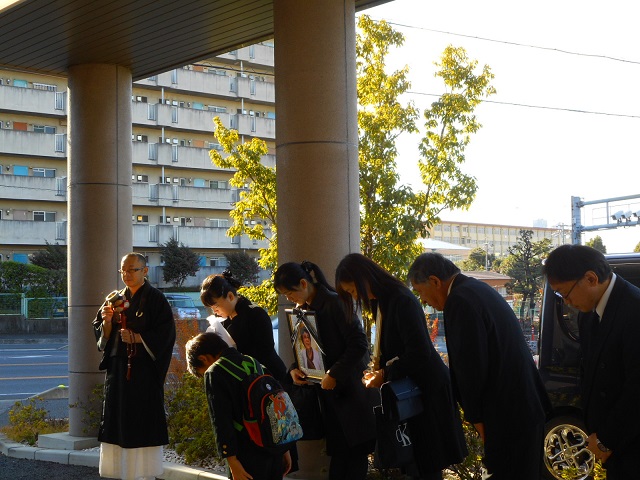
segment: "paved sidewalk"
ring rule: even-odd
[[[33,447],[11,441],[5,435],[0,433],[0,453],[8,458],[0,457],[0,480],[36,479],[38,478],[91,480],[101,478],[98,473],[99,450],[68,450],[55,448]],[[165,480],[226,480],[226,477],[200,469],[164,461],[164,474],[158,478]],[[56,416],[53,412],[58,411],[68,414],[68,387],[58,387],[39,394],[51,416]],[[3,335],[0,339],[1,343],[67,343],[67,335]],[[8,424],[8,411],[17,400],[0,401],[0,426]],[[11,459],[22,459],[19,462]]]
[[[0,433],[0,453],[11,458],[15,458],[33,460],[34,462],[23,463],[20,467],[20,474],[31,473],[23,478],[43,478],[47,477],[55,479],[70,477],[60,475],[56,471],[55,464],[78,466],[80,471],[86,471],[86,467],[91,467],[96,478],[100,478],[98,474],[99,452],[95,450],[63,450],[28,446],[11,441]],[[164,474],[158,478],[165,480],[226,480],[226,477],[195,468],[168,462],[164,462]],[[5,469],[3,467],[0,471],[0,479],[13,478],[4,476]],[[79,478],[95,478],[91,477],[76,477]],[[0,459],[0,465],[2,465],[2,459]]]

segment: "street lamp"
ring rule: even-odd
[[[485,270],[487,271],[489,270],[488,259],[488,250],[490,245],[492,246],[494,245],[487,243],[489,242],[485,242],[483,245],[485,246]]]

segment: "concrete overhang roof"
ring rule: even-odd
[[[274,37],[274,0],[29,0],[7,1],[0,0],[0,67],[66,77],[68,66],[91,63],[115,64],[130,67],[134,81],[138,80]],[[356,10],[362,10],[391,0],[356,0]]]

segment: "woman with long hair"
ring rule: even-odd
[[[331,457],[329,473],[329,480],[365,480],[368,468],[368,456],[373,450],[375,443],[375,427],[372,407],[376,403],[375,398],[362,384],[361,376],[368,359],[368,342],[359,318],[347,314],[341,301],[334,289],[328,283],[320,268],[311,262],[305,261],[300,264],[292,262],[281,265],[274,274],[274,288],[298,307],[314,311],[316,316],[317,335],[324,354],[325,373],[320,384],[320,396],[323,408],[323,418],[326,435],[327,454]],[[295,384],[302,385],[307,384],[304,373],[299,368],[294,368],[289,372]]]
[[[422,413],[410,419],[409,424],[414,448],[415,464],[407,467],[406,473],[415,478],[430,479],[441,479],[443,469],[464,459],[467,452],[461,422],[453,396],[448,369],[433,346],[429,338],[425,315],[419,301],[407,286],[373,261],[361,254],[353,253],[344,257],[336,269],[335,283],[346,310],[354,317],[354,300],[358,310],[371,314],[376,323],[376,337],[370,368],[361,379],[366,387],[377,390],[384,382],[410,377],[421,389],[424,409]]]

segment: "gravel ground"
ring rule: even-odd
[[[54,480],[97,480],[101,479],[97,468],[82,466],[70,465],[38,460],[34,460],[10,457],[0,454],[0,480],[31,480],[48,478]]]

